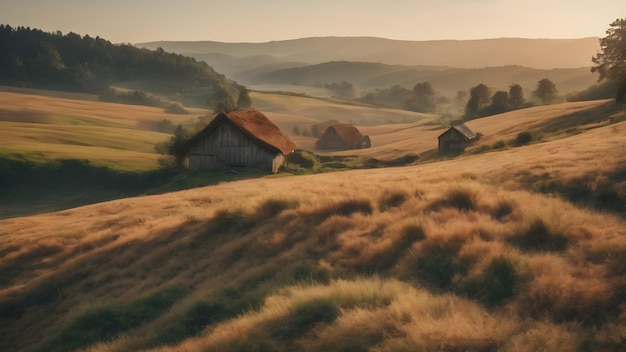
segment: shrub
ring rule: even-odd
[[[320,163],[314,154],[301,150],[297,150],[292,153],[286,156],[286,162],[307,169],[313,169],[317,167]]]
[[[508,147],[506,141],[501,139],[494,143],[492,147],[494,149],[500,149]]]
[[[537,141],[541,139],[541,137],[540,133],[534,131],[526,130],[527,131],[523,131],[518,134],[515,140],[515,145],[519,146],[528,144],[532,142]]]

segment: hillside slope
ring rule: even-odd
[[[0,221],[0,329],[2,350],[51,351],[86,350],[223,351],[468,350],[497,351],[574,350],[620,351],[626,341],[626,269],[626,220],[621,216],[626,203],[625,150],[626,121],[601,125],[571,136],[536,144],[409,167],[352,171],[297,177],[268,177],[149,197],[130,198],[48,214]]]

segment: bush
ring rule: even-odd
[[[301,150],[297,150],[292,153],[286,156],[286,162],[307,169],[313,169],[317,166],[319,166],[319,161],[314,154]]]
[[[540,133],[534,131],[526,130],[527,131],[523,131],[518,134],[515,140],[515,145],[519,146],[528,144],[532,142],[537,141],[541,139],[541,137]]]
[[[507,145],[506,141],[505,141],[501,139],[502,140],[500,140],[493,144],[493,149],[499,149],[506,148],[507,146]]]

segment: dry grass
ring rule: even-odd
[[[435,350],[451,351],[622,350],[626,340],[626,221],[620,213],[561,198],[556,182],[568,185],[581,178],[599,182],[579,185],[585,189],[621,187],[620,171],[626,163],[624,149],[625,122],[591,129],[572,136],[518,148],[402,168],[359,170],[308,176],[247,180],[161,195],[125,199],[48,214],[0,221],[0,330],[2,350],[66,350],[76,348],[94,351],[156,350],[169,351],[292,351],[396,351]],[[109,330],[82,322],[115,321]],[[88,341],[71,337],[80,332],[90,335]]]
[[[192,117],[164,113],[162,109],[137,106],[68,99],[52,96],[0,92],[0,128],[3,132],[3,142],[0,148],[0,152],[5,155],[20,155],[28,159],[40,162],[55,159],[87,159],[97,166],[107,166],[114,169],[131,170],[146,170],[158,168],[157,155],[154,151],[154,145],[170,138],[167,134],[149,131],[150,125],[169,118],[173,123],[184,123]]]

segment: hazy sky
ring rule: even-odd
[[[97,0],[0,0],[0,23],[16,26],[27,26],[48,31],[74,32],[82,35],[99,36],[113,42],[128,42],[133,43],[162,40],[210,40],[230,42],[259,42],[317,36],[371,36],[405,40],[470,39],[508,37],[541,38],[577,38],[604,35],[611,22],[626,15],[626,0],[385,0],[218,0]]]

